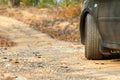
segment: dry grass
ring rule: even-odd
[[[0,37],[0,47],[11,47],[15,45],[15,43],[13,41],[3,37]]]
[[[79,39],[79,30],[78,28],[73,31],[72,29],[76,28],[79,24],[79,16],[81,9],[81,5],[80,3],[78,4],[73,4],[67,7],[57,7],[49,9],[50,8],[43,8],[41,9],[33,7],[29,8],[19,8],[19,9],[17,8],[9,10],[6,9],[4,10],[0,13],[1,15],[11,17],[23,22],[27,24],[28,24],[35,29],[44,33],[50,34],[49,35],[53,38],[54,38],[67,41],[79,41],[80,37]],[[62,34],[60,33],[64,30],[62,29],[68,24],[64,25],[58,25],[65,22],[68,22],[69,24],[69,26],[67,30],[64,34]],[[76,25],[73,24],[75,23]],[[44,16],[41,16],[42,15]],[[39,17],[41,18],[38,18]]]
[[[67,16],[67,18],[79,16],[80,14],[81,9],[82,5],[83,4],[78,3],[80,4],[73,4],[67,7],[63,7],[60,9],[58,9],[58,14],[59,12],[58,16],[61,17],[66,18]]]

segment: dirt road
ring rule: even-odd
[[[0,80],[119,80],[120,78],[120,61],[119,59],[109,60],[93,61],[89,61],[84,58],[84,48],[82,45],[78,45],[70,42],[58,41],[60,40],[53,39],[46,34],[41,33],[31,28],[27,25],[23,23],[11,18],[5,17],[0,16],[0,35],[1,35],[8,38],[16,43],[16,45],[12,47],[6,48],[0,48]]]

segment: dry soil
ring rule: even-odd
[[[46,34],[37,31],[29,26],[29,25],[12,18],[0,16],[0,35],[14,42],[16,44],[12,47],[1,47],[0,50],[0,80],[119,80],[120,78],[120,59],[104,60],[93,60],[95,61],[85,59],[84,54],[84,46],[82,45],[70,42],[57,40],[52,38]]]

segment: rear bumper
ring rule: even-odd
[[[120,48],[120,17],[100,17],[98,18],[99,26],[99,31],[101,35],[102,39],[104,43],[103,45],[107,47],[110,47],[110,45],[112,49],[112,47],[115,48]]]

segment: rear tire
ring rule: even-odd
[[[98,31],[96,27],[96,24],[93,18],[89,13],[86,17],[85,26],[85,39],[86,37],[85,42],[85,57],[90,60],[98,60],[103,59],[103,56],[100,52],[100,47],[99,49],[100,45],[100,36]]]

